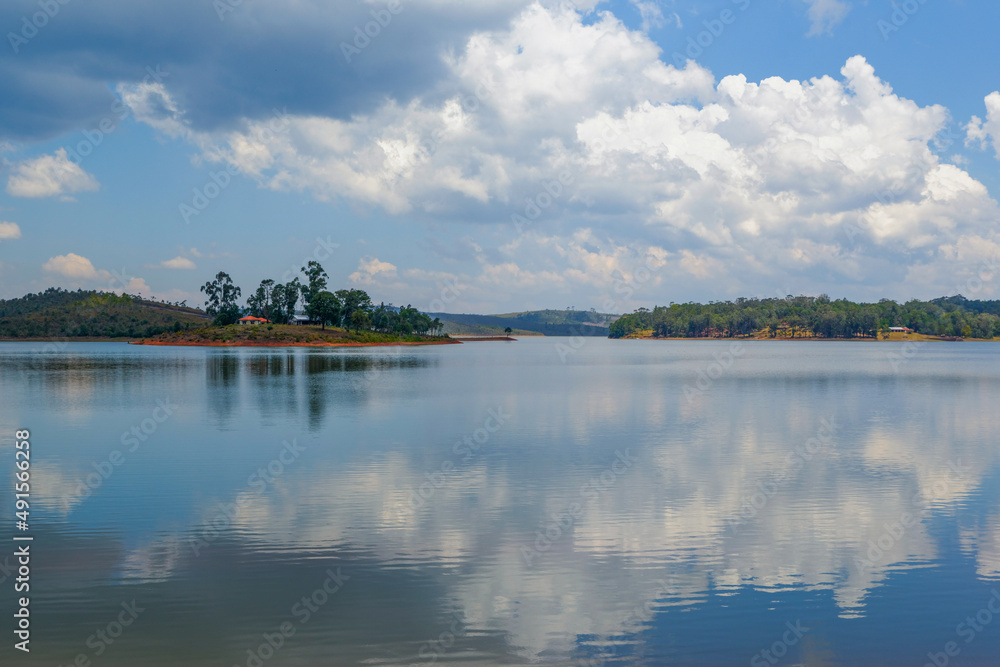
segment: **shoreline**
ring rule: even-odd
[[[272,348],[279,347],[283,348],[302,347],[368,347],[391,346],[414,346],[462,344],[461,340],[437,341],[427,341],[415,342],[411,341],[363,343],[359,342],[345,342],[341,343],[329,342],[311,342],[289,343],[267,342],[222,342],[218,341],[204,342],[179,342],[141,341],[128,341],[132,345],[160,346],[199,347],[268,347]]]
[[[889,338],[880,339],[862,338],[851,339],[847,338],[772,338],[768,337],[760,338],[753,337],[749,338],[742,337],[728,338],[702,337],[663,337],[629,336],[611,340],[673,341],[717,341],[722,342],[726,341],[737,342],[832,342],[855,343],[902,343],[911,342],[915,343],[932,342],[1000,342],[996,339],[956,338],[929,336],[924,336],[916,338],[901,338],[897,339]]]

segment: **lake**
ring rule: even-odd
[[[13,650],[13,547],[0,551],[5,644],[0,650],[4,665],[151,665],[242,666],[550,664],[749,665],[996,665],[1000,641],[1000,345],[985,343],[728,342],[530,338],[508,343],[354,349],[202,349],[99,343],[0,343],[0,470],[13,479],[15,429],[31,429],[31,655]],[[13,509],[0,516],[0,536],[11,545]],[[13,489],[5,485],[4,507],[13,508]]]

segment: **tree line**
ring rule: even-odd
[[[403,335],[439,332],[443,326],[438,318],[432,318],[409,305],[398,308],[384,302],[375,307],[366,291],[357,289],[328,290],[329,276],[318,262],[310,261],[301,270],[304,275],[284,284],[265,278],[247,299],[245,309],[238,306],[242,291],[226,272],[219,272],[214,279],[205,283],[200,289],[206,296],[206,312],[214,318],[213,322],[217,327],[233,324],[246,315],[263,318],[277,324],[291,324],[301,298],[306,317],[324,328],[328,325],[348,328],[357,331],[364,330]]]
[[[826,295],[763,299],[745,298],[722,302],[673,304],[649,309],[642,308],[617,320],[610,327],[610,338],[621,338],[640,331],[651,331],[655,337],[741,337],[767,335],[773,338],[811,336],[830,339],[874,338],[894,327],[906,327],[920,334],[950,337],[993,338],[1000,336],[1000,301],[972,301],[960,295],[927,301],[912,300],[902,304],[886,299],[873,303],[857,303],[844,299],[833,301]]]
[[[137,295],[81,290],[71,291],[59,288],[49,288],[42,292],[8,300],[0,300],[0,338],[71,338],[75,337],[124,338],[150,337],[169,331],[177,331],[204,325],[204,314],[197,310],[172,304],[144,299]]]

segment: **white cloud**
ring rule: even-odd
[[[187,258],[179,256],[172,259],[163,261],[159,265],[160,268],[164,268],[178,270],[193,270],[197,268],[194,262]]]
[[[99,190],[99,184],[93,176],[68,159],[66,150],[61,148],[51,155],[46,155],[14,165],[8,181],[6,190],[8,194],[18,197],[38,198],[65,195],[81,192]]]
[[[0,221],[0,241],[20,239],[21,235],[21,231],[19,227],[16,223]]]
[[[124,292],[132,294],[142,293],[147,296],[151,295],[152,290],[143,278],[129,276],[123,271],[110,271],[103,269],[97,269],[89,259],[74,253],[69,253],[53,257],[42,265],[43,270],[70,280],[73,285],[113,292],[120,294]]]
[[[74,253],[67,253],[69,254],[53,257],[43,264],[43,269],[50,272],[69,278],[74,279],[91,280],[103,277],[101,273],[97,271],[90,260]]]
[[[124,292],[131,294],[145,294],[147,297],[151,295],[152,289],[143,278],[131,277],[124,289],[119,288],[112,290],[120,294]]]
[[[347,276],[351,282],[366,285],[373,285],[377,276],[393,277],[397,275],[397,267],[390,263],[381,261],[374,257],[369,257],[361,259],[357,271]]]
[[[647,32],[652,28],[661,28],[665,23],[664,14],[655,0],[629,0],[639,12],[642,19],[642,29]]]
[[[510,216],[526,211],[526,199],[545,204],[531,228],[549,243],[511,245],[510,255],[478,261],[478,272],[464,271],[464,278],[556,295],[572,289],[591,296],[602,278],[601,262],[616,262],[613,248],[659,248],[670,253],[664,275],[684,279],[687,287],[704,283],[714,299],[722,289],[769,295],[793,275],[800,289],[828,291],[830,280],[902,299],[913,296],[905,276],[912,267],[937,267],[927,275],[946,276],[960,270],[939,248],[963,236],[995,240],[998,208],[985,187],[958,166],[942,163],[930,146],[949,118],[945,107],[919,105],[894,93],[862,56],[850,58],[838,74],[801,81],[772,77],[756,83],[734,74],[719,81],[693,61],[681,70],[662,62],[660,49],[642,32],[631,31],[607,12],[585,25],[577,12],[531,5],[505,29],[472,35],[463,51],[444,58],[454,95],[435,102],[417,98],[404,105],[391,99],[370,113],[344,120],[314,116],[289,116],[287,131],[263,133],[264,123],[247,123],[242,131],[189,137],[207,160],[227,161],[271,189],[310,192],[316,199],[347,202],[428,221],[475,221],[478,244],[495,249],[518,237]],[[575,265],[583,255],[570,252],[582,227],[601,239],[588,266]],[[810,10],[829,27],[846,5],[816,2]],[[369,285],[380,275],[362,264],[351,279]],[[545,192],[562,174],[567,183]],[[951,288],[943,277],[933,290]]]
[[[999,160],[1000,158],[1000,91],[992,93],[985,98],[987,113],[985,121],[977,116],[973,116],[967,127],[967,134],[966,145],[978,145],[983,149],[991,142]]]
[[[808,36],[814,36],[826,33],[831,34],[833,28],[842,21],[850,10],[850,6],[842,0],[803,0],[809,5],[808,14],[811,24]]]
[[[167,135],[173,137],[189,136],[190,131],[183,118],[183,114],[162,83],[143,82],[136,84],[119,84],[116,89],[123,102],[131,111],[137,121],[144,122]]]

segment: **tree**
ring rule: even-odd
[[[362,329],[368,329],[371,325],[371,318],[367,311],[361,310],[355,310],[351,315],[350,323],[352,327],[356,332]]]
[[[241,295],[241,289],[234,284],[230,276],[224,272],[219,272],[213,281],[207,282],[199,290],[207,295],[206,312],[214,317],[213,325],[224,326],[237,322],[240,316],[240,310],[237,304],[237,300]]]
[[[302,286],[298,277],[284,285],[284,323],[290,323],[295,314],[295,310]]]
[[[266,279],[261,282],[254,295],[248,298],[247,303],[247,308],[250,314],[256,317],[267,319],[271,319],[272,301],[272,292],[275,281],[271,279]]]
[[[301,268],[308,281],[308,285],[299,286],[305,303],[305,310],[310,319],[319,319],[312,310],[313,301],[317,298],[319,294],[326,290],[328,277],[329,277],[323,268],[318,262],[310,260],[305,267]]]
[[[350,290],[339,290],[335,293],[336,297],[340,300],[341,306],[340,320],[345,326],[350,324],[354,312],[360,310],[370,313],[373,309],[370,297],[364,290],[352,289]]]
[[[512,328],[508,326],[504,330],[504,332],[507,338],[509,338],[512,332]]]
[[[310,318],[319,320],[324,330],[327,323],[333,323],[338,320],[341,310],[341,304],[336,295],[327,291],[320,291],[312,300],[310,304]]]

